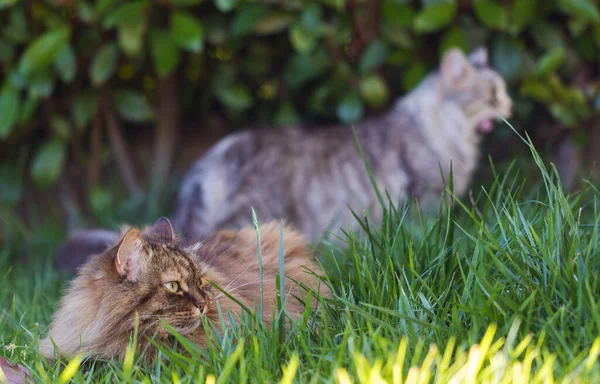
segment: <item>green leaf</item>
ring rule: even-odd
[[[39,148],[32,161],[31,168],[31,176],[34,182],[39,188],[44,189],[51,187],[56,182],[60,176],[64,166],[66,155],[66,146],[64,142],[56,137],[47,141]]]
[[[71,124],[67,118],[58,114],[53,114],[50,119],[50,126],[58,138],[64,141],[66,141],[70,138],[71,134]]]
[[[473,7],[474,7],[474,11],[478,19],[485,25],[493,29],[498,29],[502,30],[506,28],[507,24],[507,11],[503,6],[494,0],[474,0]]]
[[[388,52],[388,48],[386,44],[381,40],[377,39],[372,42],[366,49],[362,55],[359,64],[358,68],[361,73],[366,73],[370,72],[380,66],[386,60]]]
[[[507,35],[500,35],[495,41],[493,53],[492,57],[493,65],[505,78],[509,82],[516,80],[520,72],[522,60],[521,50],[516,41]]]
[[[315,47],[317,43],[317,39],[314,32],[303,25],[299,23],[295,23],[290,30],[289,37],[293,47],[298,52],[302,54],[306,54],[312,51]]]
[[[70,38],[71,30],[67,27],[62,27],[49,31],[39,37],[30,44],[21,57],[19,65],[19,71],[27,75],[45,68],[50,65],[55,58],[68,43]]]
[[[457,47],[463,50],[463,51],[467,51],[468,45],[467,39],[461,28],[453,26],[447,29],[444,33],[442,40],[440,44],[440,51],[439,53],[441,57],[446,51],[452,47]]]
[[[236,14],[231,24],[231,31],[232,35],[237,37],[245,35],[254,30],[254,29],[268,12],[268,8],[258,4],[250,4],[243,7],[239,7],[236,12]]]
[[[13,71],[9,74],[8,78],[8,82],[15,88],[21,90],[25,89],[28,85],[28,80],[25,75],[17,70],[18,71]]]
[[[8,63],[13,61],[15,54],[15,47],[7,41],[4,41],[0,40],[0,63]]]
[[[557,103],[553,103],[550,107],[550,111],[552,116],[563,124],[568,127],[572,127],[576,124],[577,119],[573,111],[569,106],[563,105]]]
[[[322,11],[320,6],[315,3],[309,3],[309,5],[305,6],[300,16],[299,22],[307,29],[312,31],[315,36],[319,36],[321,32],[320,30],[321,26]]]
[[[142,93],[134,90],[121,89],[114,92],[113,100],[119,115],[126,120],[139,123],[148,122],[152,121],[155,115],[153,109]]]
[[[278,33],[286,29],[294,20],[294,15],[290,13],[286,12],[281,12],[277,11],[269,14],[261,19],[256,25],[255,30],[257,34],[262,35],[269,35],[274,33]]]
[[[173,41],[170,35],[167,31],[159,30],[153,30],[150,34],[150,45],[154,66],[157,73],[160,77],[165,77],[171,74],[178,66],[181,60],[181,52],[178,46]]]
[[[85,91],[85,92],[78,94],[74,101],[72,105],[72,117],[76,127],[80,130],[83,130],[89,124],[96,113],[97,109],[97,99],[96,94],[92,91]]]
[[[600,95],[596,95],[594,99],[593,106],[596,111],[600,111]]]
[[[450,3],[444,2],[442,3],[437,3],[426,7],[419,12],[414,20],[413,26],[416,31],[421,33],[438,31],[448,25],[455,17],[457,9],[455,1]]]
[[[292,103],[288,102],[283,102],[279,107],[274,117],[274,121],[276,125],[287,125],[300,124],[301,120],[299,116]]]
[[[288,28],[289,25],[293,22],[294,18],[293,14],[286,12],[281,12],[277,11],[271,13],[260,20],[257,24],[255,28],[256,33],[260,35],[266,35],[278,33]]]
[[[336,108],[336,112],[337,116],[342,122],[347,123],[353,123],[359,120],[362,116],[364,109],[361,99],[358,93],[352,92],[343,98]]]
[[[382,78],[378,75],[370,75],[361,79],[359,85],[359,89],[362,96],[369,106],[373,108],[378,108],[384,105],[388,100],[389,96],[389,92],[387,87],[385,83]]]
[[[401,66],[405,65],[413,60],[413,57],[411,52],[404,50],[396,50],[388,55],[387,63],[391,65],[397,66]]]
[[[230,88],[234,84],[236,76],[236,68],[235,70],[231,64],[225,64],[218,67],[215,72],[210,79],[212,88],[214,93],[218,93],[222,89]]]
[[[29,82],[29,89],[28,89],[30,97],[37,98],[45,98],[49,97],[52,93],[54,88],[54,82],[55,80],[52,71],[48,69],[43,71],[35,73],[31,78]]]
[[[97,0],[95,4],[95,13],[96,15],[100,15],[107,11],[114,4],[116,0]]]
[[[558,2],[560,7],[566,12],[570,14],[595,23],[600,23],[600,14],[597,7],[593,1],[587,0],[559,0]]]
[[[234,9],[235,6],[237,2],[236,0],[214,0],[215,4],[218,10],[224,13],[227,13]]]
[[[252,106],[253,100],[252,95],[246,86],[242,84],[236,84],[231,87],[218,91],[217,92],[217,96],[222,103],[230,109],[236,111],[241,111],[246,109]]]
[[[570,19],[568,22],[568,28],[570,32],[573,37],[579,37],[586,31],[588,26],[589,26],[589,22],[588,20],[580,19]]]
[[[586,33],[574,39],[574,47],[580,56],[581,57],[576,57],[573,54],[570,58],[568,54],[567,59],[567,67],[571,64],[568,59],[573,59],[577,60],[582,59],[592,62],[596,60],[598,49],[594,37],[592,33]],[[576,65],[580,64],[578,61]]]
[[[557,25],[541,21],[536,21],[531,29],[532,35],[536,44],[540,47],[546,49],[551,49],[557,46],[563,46],[566,44],[566,40],[565,35],[559,25]]]
[[[530,97],[536,100],[542,102],[549,102],[552,98],[552,91],[548,83],[544,81],[538,80],[527,80],[520,88],[520,95]]]
[[[308,54],[299,54],[295,53],[290,57],[285,69],[283,79],[286,84],[293,88],[299,86],[323,73],[324,67],[315,59],[314,55]]]
[[[173,41],[182,48],[198,54],[203,48],[204,30],[201,24],[197,20],[197,19],[188,13],[183,11],[176,11],[171,14],[170,25],[170,33]]]
[[[94,212],[98,213],[105,212],[113,206],[113,197],[110,191],[106,189],[99,186],[94,186],[90,191],[89,198],[89,202],[90,206]]]
[[[219,17],[217,18],[210,18],[206,19],[203,25],[205,29],[205,35],[206,41],[214,45],[225,45],[229,37],[229,25],[228,21],[223,18]]]
[[[129,1],[120,6],[106,16],[103,21],[103,26],[106,28],[113,28],[119,26],[136,24],[142,24],[145,16],[145,11],[149,4],[148,0],[142,0],[140,1]]]
[[[345,8],[346,4],[346,0],[323,0],[323,3],[339,11],[343,11]]]
[[[36,111],[39,103],[39,99],[31,97],[25,100],[22,104],[20,110],[18,124],[23,125],[29,122]]]
[[[94,22],[94,10],[90,2],[86,1],[78,1],[76,6],[77,8],[77,15],[81,21],[85,22],[86,23],[90,23],[90,24]]]
[[[16,205],[20,201],[23,190],[23,161],[3,161],[0,165],[0,180],[3,180],[0,184],[0,202],[12,206]],[[21,156],[21,160],[23,160],[23,156]]]
[[[329,84],[325,84],[320,86],[313,92],[311,94],[308,101],[308,106],[310,111],[317,114],[324,114],[329,112],[328,105],[328,100],[331,94],[331,88]]]
[[[414,62],[403,74],[403,85],[406,92],[410,91],[417,86],[426,75],[427,71],[424,65],[420,62]]]
[[[519,33],[521,30],[527,26],[534,20],[537,7],[537,0],[515,0],[512,7],[511,14],[511,26],[515,33]]]
[[[28,7],[22,6],[13,8],[9,13],[9,18],[8,23],[4,17],[4,22],[8,24],[4,28],[3,33],[3,37],[7,42],[21,44],[30,43],[32,38],[32,37],[28,21],[27,8]]]
[[[385,22],[392,25],[405,28],[413,27],[413,20],[415,20],[415,12],[410,4],[405,4],[399,3],[393,0],[385,0],[382,6],[382,15]]]
[[[11,134],[17,122],[17,119],[19,115],[20,99],[20,94],[18,90],[14,88],[6,81],[5,83],[0,91],[0,139],[5,139]]]
[[[93,84],[97,86],[106,82],[114,73],[117,65],[118,49],[116,43],[109,43],[100,48],[92,60],[89,71],[90,71],[89,75]]]
[[[542,76],[550,74],[555,72],[562,64],[566,58],[566,51],[563,47],[559,46],[546,53],[537,61],[535,71],[534,70],[535,75]]]
[[[380,27],[380,34],[381,38],[389,44],[394,46],[398,48],[407,49],[412,49],[415,42],[414,36],[408,29],[401,27],[397,27],[392,25],[388,23],[383,23]]]
[[[72,45],[66,45],[60,52],[57,56],[54,61],[54,68],[63,82],[67,83],[71,83],[75,77],[76,73],[76,59],[74,51]]]
[[[119,45],[122,49],[125,54],[129,56],[137,56],[142,50],[144,34],[146,29],[145,25],[142,23],[133,23],[124,25],[119,28],[118,39]]]

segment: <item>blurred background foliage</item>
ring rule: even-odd
[[[515,104],[514,126],[527,129],[542,145],[548,145],[567,164],[580,164],[581,149],[591,145],[587,160],[600,150],[595,123],[600,106],[599,83],[600,12],[596,0],[272,0],[254,1],[232,0],[0,0],[0,201],[3,217],[36,204],[50,209],[57,200],[69,227],[81,226],[81,217],[98,217],[115,206],[114,186],[125,185],[126,206],[161,200],[177,187],[170,179],[174,169],[180,171],[218,137],[240,127],[262,124],[311,124],[350,123],[385,110],[394,99],[410,91],[439,61],[440,56],[450,45],[469,50],[481,45],[489,47],[491,63],[507,78]],[[490,151],[501,157],[511,150],[511,131],[502,128],[490,142]],[[151,218],[161,211],[145,205],[141,212]]]

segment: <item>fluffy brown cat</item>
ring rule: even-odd
[[[360,227],[347,207],[359,212],[364,209],[378,222],[382,211],[370,182],[350,126],[340,126],[310,131],[305,125],[240,131],[223,139],[194,164],[183,180],[173,221],[176,229],[194,237],[222,228],[240,227],[251,222],[251,206],[262,220],[285,219],[299,227],[310,240],[317,240],[329,229],[347,227],[356,230]],[[424,208],[437,206],[445,186],[440,171],[440,167],[447,183],[452,163],[454,192],[460,196],[466,191],[477,163],[480,135],[493,129],[492,119],[511,116],[512,103],[502,77],[487,65],[487,50],[480,48],[466,57],[459,49],[451,49],[444,55],[439,69],[427,76],[417,88],[400,100],[386,114],[355,124],[356,133],[380,189],[387,191],[395,203],[415,196]]]
[[[143,347],[149,346],[146,336],[156,335],[158,342],[169,342],[171,335],[164,328],[158,318],[163,319],[177,331],[203,347],[206,342],[202,318],[218,321],[217,303],[224,314],[229,311],[236,317],[242,310],[240,305],[222,293],[216,285],[250,308],[259,303],[259,272],[257,236],[254,228],[248,227],[238,232],[223,230],[207,237],[202,243],[186,246],[176,237],[168,219],[162,218],[143,234],[136,228],[129,229],[119,242],[101,254],[93,256],[80,270],[65,294],[54,317],[47,337],[40,342],[40,351],[47,359],[55,356],[54,343],[62,355],[71,356],[81,352],[103,358],[122,357],[134,327],[136,313],[139,314],[139,340]],[[327,286],[312,274],[306,272],[305,267],[317,274],[321,272],[301,235],[288,227],[284,227],[283,234],[285,281],[286,309],[293,318],[304,312],[304,304],[292,296],[303,297],[303,292],[295,281],[305,285],[325,296],[329,294]],[[279,272],[280,225],[274,222],[258,227],[261,238],[263,278],[264,321],[268,322],[277,309],[275,279]]]

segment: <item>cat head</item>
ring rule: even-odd
[[[492,120],[500,120],[499,115],[506,119],[512,115],[512,101],[506,90],[506,84],[502,76],[488,66],[488,54],[486,48],[480,47],[467,56],[460,50],[456,48],[449,49],[443,56],[439,71],[439,77],[441,84],[442,97],[451,102],[457,103],[473,128],[479,133],[489,133],[493,128]]]
[[[109,257],[113,263],[108,275],[99,276],[114,282],[124,298],[130,303],[135,303],[133,310],[139,314],[141,325],[145,328],[158,328],[160,317],[182,334],[188,334],[200,326],[202,316],[208,312],[213,291],[207,280],[207,273],[195,259],[192,251],[181,247],[176,238],[169,219],[160,218],[144,236],[136,227],[129,230],[112,253],[115,257]],[[94,273],[91,278],[97,277]]]
[[[103,253],[92,257],[80,270],[62,300],[61,305],[55,316],[47,339],[40,344],[41,353],[50,358],[53,354],[52,342],[56,344],[61,353],[68,355],[84,350],[93,350],[97,356],[111,356],[121,353],[128,336],[134,330],[136,314],[139,315],[139,331],[141,335],[164,337],[170,336],[162,325],[160,318],[181,334],[189,335],[201,326],[203,318],[211,308],[216,291],[208,282],[210,278],[208,268],[193,256],[197,248],[185,248],[176,237],[168,219],[162,217],[149,229],[143,232],[136,228],[129,229],[118,243]]]

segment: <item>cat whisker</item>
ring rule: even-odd
[[[253,281],[247,282],[249,283],[242,284],[226,291],[226,292],[230,294],[232,292],[233,292],[238,289],[257,282],[261,279],[260,278]],[[216,296],[214,300],[217,300],[223,296],[224,296],[224,293],[222,291],[220,294]],[[264,282],[270,280],[263,280]]]
[[[253,263],[249,263],[246,268],[239,273],[223,290],[227,291],[231,285],[235,283],[248,269],[252,264]]]

